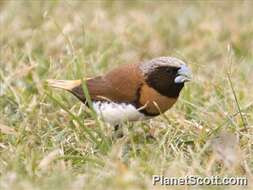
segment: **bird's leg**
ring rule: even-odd
[[[124,136],[123,131],[123,126],[120,124],[118,124],[114,126],[114,131],[113,138],[118,139],[118,138],[122,138]]]

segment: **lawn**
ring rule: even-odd
[[[245,189],[245,186],[233,185],[220,186],[216,185],[194,186],[165,186],[152,184],[152,175],[162,175],[166,177],[203,176],[217,176],[248,177],[248,189],[253,188],[253,19],[253,1],[146,1],[89,1],[51,0],[44,1],[34,0],[0,1],[0,190],[36,190],[123,189],[129,190],[166,189]],[[175,106],[164,114],[151,120],[124,124],[124,137],[119,139],[112,138],[113,134],[112,128],[99,119],[73,96],[63,91],[49,88],[46,84],[46,79],[75,79],[102,74],[121,64],[136,63],[160,56],[174,56],[186,61],[193,73],[193,79],[183,90]],[[155,138],[148,138],[150,130]]]

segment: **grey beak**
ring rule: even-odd
[[[190,69],[190,68],[185,65],[182,65],[180,69],[179,69],[177,74],[179,75],[175,78],[174,82],[177,83],[181,83],[189,81],[192,79],[192,73]]]

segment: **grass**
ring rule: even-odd
[[[198,1],[155,1],[95,1],[6,1],[0,0],[0,177],[0,189],[67,189],[168,189],[172,187],[152,186],[152,175],[179,176],[191,175],[210,176],[248,176],[248,189],[252,188],[253,160],[252,144],[253,108],[253,40],[253,3],[249,1],[209,1],[205,3]],[[99,75],[121,64],[137,62],[164,55],[175,56],[185,60],[193,70],[194,80],[184,88],[179,100],[174,107],[163,115],[152,120],[124,124],[125,137],[117,140],[112,139],[112,129],[101,121],[96,119],[90,110],[85,111],[81,103],[71,95],[62,91],[49,89],[44,84],[47,79],[74,79]],[[176,186],[175,189],[238,189],[243,187],[237,186]],[[146,138],[151,127],[156,140]]]

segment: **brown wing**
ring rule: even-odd
[[[115,101],[131,102],[136,101],[139,95],[139,90],[144,81],[143,75],[141,73],[137,64],[130,64],[126,65],[122,65],[122,66],[115,69],[110,72],[104,77],[108,84],[112,89],[111,98]]]
[[[138,91],[143,83],[144,79],[137,65],[130,64],[128,65],[124,65],[111,71],[104,76],[95,77],[87,80],[87,87],[92,100],[108,100],[116,102],[132,103],[138,100],[139,94],[138,96]],[[81,84],[72,89],[71,92],[78,97],[81,101],[85,102],[85,100],[81,86]]]

